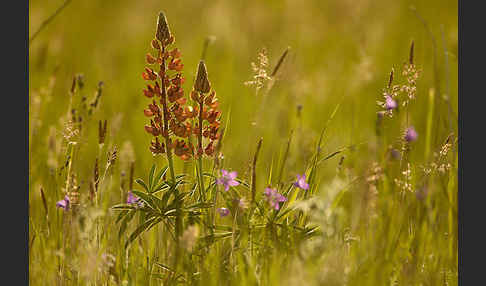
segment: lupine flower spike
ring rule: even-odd
[[[61,200],[56,203],[56,207],[64,209],[66,211],[68,211],[70,207],[70,200],[68,196],[66,195],[63,200]]]
[[[294,186],[300,188],[304,190],[308,190],[309,189],[309,185],[306,181],[306,175],[304,174],[302,175],[297,175],[297,180],[298,181],[294,182]]]
[[[279,210],[280,208],[280,202],[284,202],[287,201],[287,198],[282,195],[278,193],[276,189],[274,189],[267,187],[264,193],[266,201],[270,204],[270,206],[276,210]]]
[[[218,107],[219,103],[215,91],[211,89],[211,85],[208,78],[208,75],[205,63],[201,60],[199,63],[195,81],[191,95],[194,105],[192,108],[194,114],[197,114],[197,120],[195,120],[195,126],[192,131],[197,138],[197,156],[201,156],[205,154],[208,156],[213,156],[216,142],[219,138],[220,134],[218,132],[220,125],[220,118],[221,112]],[[209,141],[206,146],[203,146],[203,138],[207,138]]]
[[[220,217],[226,217],[230,213],[229,209],[222,207],[223,208],[218,208],[217,210],[220,215]]]
[[[152,46],[155,50],[155,54],[146,54],[146,61],[148,65],[154,65],[154,68],[158,68],[158,72],[150,67],[145,67],[145,71],[142,74],[143,79],[152,83],[147,84],[147,88],[143,91],[144,95],[152,101],[144,111],[144,115],[150,119],[150,124],[145,125],[145,130],[154,137],[149,148],[154,155],[166,153],[170,154],[172,151],[183,160],[187,160],[192,154],[192,147],[188,142],[187,138],[191,135],[192,129],[190,122],[186,119],[196,116],[191,107],[185,106],[187,99],[184,95],[184,91],[181,85],[186,81],[181,72],[183,67],[181,56],[181,52],[176,48],[168,49],[174,42],[174,37],[171,33],[164,13],[161,12],[158,19],[156,37],[152,41]]]
[[[239,182],[234,179],[237,177],[237,172],[235,171],[229,172],[226,170],[222,169],[221,172],[222,173],[221,177],[216,180],[216,183],[224,186],[225,191],[228,191],[230,187],[239,185]]]
[[[406,130],[404,138],[407,142],[411,142],[416,141],[418,137],[418,133],[416,131],[413,126],[411,126]]]

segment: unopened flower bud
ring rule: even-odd
[[[157,26],[156,37],[159,41],[163,42],[166,40],[170,40],[171,36],[171,35],[165,14],[162,12],[160,12],[158,18]]]
[[[199,63],[198,70],[194,87],[195,90],[202,93],[208,93],[210,90],[210,84],[208,78],[207,70],[204,61],[201,60]]]

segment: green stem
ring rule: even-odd
[[[200,94],[199,111],[199,126],[198,143],[198,152],[197,150],[198,158],[198,165],[199,171],[198,169],[200,184],[199,183],[200,190],[200,194],[203,199],[203,201],[205,201],[205,197],[204,190],[205,192],[204,183],[202,172],[202,161],[203,151],[202,144],[203,116],[204,100],[204,96],[201,92]],[[199,151],[201,151],[201,154],[199,154]]]
[[[167,150],[167,159],[169,167],[169,171],[171,176],[171,180],[174,185],[175,185],[176,181],[175,178],[175,174],[173,164],[172,152],[171,151],[168,147]],[[169,146],[170,142],[169,137],[165,138],[166,144],[166,146]]]
[[[163,76],[160,75],[165,75],[165,60],[163,60],[160,66],[160,70],[159,74],[161,84],[161,88],[162,96],[161,100],[163,111],[164,137],[166,145],[166,152],[172,184],[173,189],[176,202],[176,216],[175,229],[176,243],[174,259],[174,268],[177,272],[179,262],[180,252],[180,237],[182,229],[182,219],[180,209],[180,202],[178,201],[179,193],[175,186],[176,182],[172,155],[171,144],[168,132],[169,132],[168,116],[169,112],[167,104],[167,96],[165,82]],[[162,52],[166,51],[164,45],[162,48]]]
[[[201,196],[204,202],[206,201],[205,194],[204,180],[203,175],[202,160],[202,156],[199,156],[198,161],[198,169],[200,184],[200,190]]]

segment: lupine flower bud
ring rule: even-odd
[[[160,45],[157,39],[153,39],[151,43],[152,47],[155,49],[160,50]]]
[[[163,42],[166,40],[170,40],[171,36],[171,35],[165,14],[162,12],[160,12],[158,18],[157,28],[156,33],[156,37],[159,41]]]
[[[194,85],[194,89],[199,92],[204,93],[208,93],[210,90],[210,84],[208,78],[207,70],[204,61],[201,60],[199,63],[198,70],[196,78],[196,81]]]
[[[144,111],[144,115],[148,117],[149,117],[153,116],[153,112],[149,109],[145,109]]]
[[[157,60],[149,53],[147,53],[146,56],[146,60],[148,64],[154,64]]]

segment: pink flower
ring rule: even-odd
[[[226,170],[223,169],[221,170],[222,176],[216,180],[216,183],[224,186],[225,191],[228,191],[230,186],[235,186],[239,185],[239,181],[238,183],[235,179],[237,175],[237,172],[235,171],[229,172]]]
[[[304,190],[308,190],[309,189],[309,185],[306,181],[306,175],[304,174],[302,175],[297,175],[297,181],[293,183],[295,187],[298,187]]]
[[[282,195],[278,193],[276,189],[274,189],[267,187],[265,190],[264,195],[266,196],[266,200],[270,205],[270,206],[276,210],[278,210],[281,208],[280,207],[279,203],[287,201],[287,198]]]

